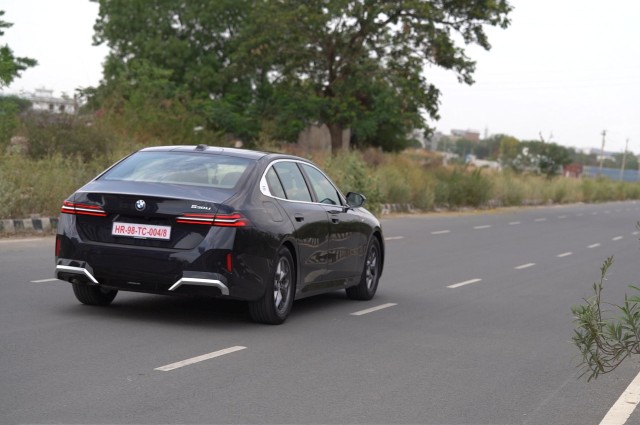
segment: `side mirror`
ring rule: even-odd
[[[353,192],[349,192],[346,196],[347,202],[350,207],[355,208],[361,207],[365,202],[367,198],[363,195],[359,193]]]

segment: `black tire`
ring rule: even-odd
[[[373,237],[370,242],[367,251],[363,270],[360,282],[356,285],[346,289],[347,296],[351,299],[356,300],[369,300],[373,298],[377,290],[381,269],[381,264],[382,258],[381,253],[380,244],[376,237]]]
[[[113,289],[107,289],[97,286],[92,286],[85,284],[73,283],[72,285],[75,296],[82,303],[88,305],[106,306],[110,304],[118,293],[118,291]]]
[[[290,313],[295,295],[296,275],[293,259],[289,250],[285,247],[281,247],[278,253],[273,275],[267,286],[265,293],[261,299],[249,303],[249,309],[251,318],[256,322],[275,325],[283,323]]]

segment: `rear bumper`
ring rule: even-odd
[[[181,278],[164,290],[156,285],[150,287],[141,282],[112,280],[108,280],[103,286],[124,290],[142,292],[176,294],[186,294],[193,293],[192,288],[205,289],[204,293],[207,293],[206,288],[212,289],[208,295],[217,296],[229,296],[230,292],[225,277],[215,273],[184,271]],[[95,276],[92,266],[86,262],[82,262],[59,258],[55,270],[55,277],[61,280],[65,280],[70,282],[91,285],[102,285]]]

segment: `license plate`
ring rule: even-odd
[[[151,225],[130,223],[114,222],[112,226],[112,236],[119,236],[139,238],[168,240],[170,239],[171,227],[169,226]]]

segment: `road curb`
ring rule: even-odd
[[[49,233],[57,228],[58,221],[58,217],[44,217],[34,216],[34,217],[23,219],[0,219],[0,235],[11,235],[23,233]]]

